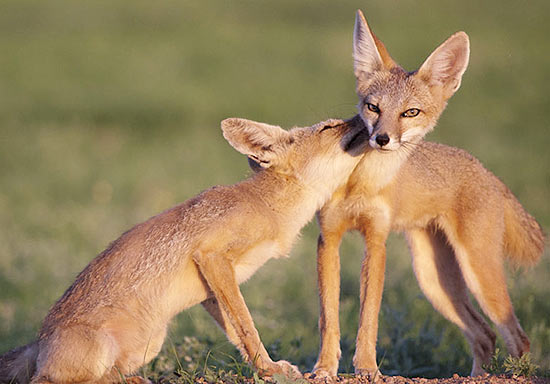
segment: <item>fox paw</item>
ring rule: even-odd
[[[123,383],[132,384],[153,384],[149,380],[139,376],[131,376],[124,379]]]
[[[263,371],[264,376],[272,376],[276,374],[282,374],[290,378],[301,378],[302,376],[298,368],[287,361],[283,360],[278,360],[280,361],[273,362],[271,366]]]
[[[337,376],[337,369],[333,369],[328,367],[315,367],[311,375],[315,378],[328,378]]]
[[[355,375],[367,378],[371,383],[380,383],[383,376],[379,369],[375,368],[376,369],[357,369],[356,367],[355,371]]]

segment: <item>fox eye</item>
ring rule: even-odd
[[[376,113],[380,113],[380,111],[379,107],[375,105],[370,103],[366,103],[366,105],[369,111]]]
[[[420,112],[420,110],[416,108],[412,108],[407,110],[400,115],[403,117],[413,117],[417,116]]]

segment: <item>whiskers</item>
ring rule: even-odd
[[[393,152],[397,152],[396,153],[400,160],[404,160],[414,153],[419,145],[420,145],[420,142],[413,142],[404,140],[406,141],[400,141],[400,145],[398,149]]]
[[[401,142],[401,147],[397,150],[403,152],[403,155],[407,157],[414,153],[417,157],[419,156],[429,161],[430,156],[424,151],[423,151],[418,148],[422,145],[423,141],[419,140],[418,142],[405,141]]]

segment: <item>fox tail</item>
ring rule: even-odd
[[[504,208],[505,231],[504,242],[504,249],[511,261],[515,264],[528,266],[533,265],[538,262],[544,250],[545,244],[545,237],[541,227],[538,223],[522,206],[512,193],[508,190],[508,194]]]
[[[16,383],[20,384],[29,383],[36,369],[36,362],[38,354],[38,342],[35,341],[29,344],[12,350],[0,356],[0,383]]]

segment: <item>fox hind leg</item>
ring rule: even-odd
[[[529,342],[528,338],[522,329],[516,316],[508,293],[502,259],[503,255],[502,237],[504,228],[498,225],[498,220],[485,217],[483,223],[473,223],[468,219],[469,226],[463,229],[460,237],[455,233],[445,230],[451,242],[466,283],[472,293],[485,313],[496,325],[505,342],[509,353],[514,357],[518,357],[529,351]]]
[[[56,330],[46,338],[40,341],[37,362],[37,370],[31,383],[98,382],[111,371],[115,363],[117,347],[115,340],[106,332],[102,330],[95,330],[87,326],[79,325]]]
[[[413,268],[418,282],[426,297],[441,314],[460,328],[470,345],[474,359],[472,368],[471,375],[476,376],[484,373],[482,366],[488,362],[494,350],[496,336],[488,324],[476,310],[469,299],[467,288],[453,250],[443,233],[435,228],[415,229],[407,231],[407,238],[413,261]]]

